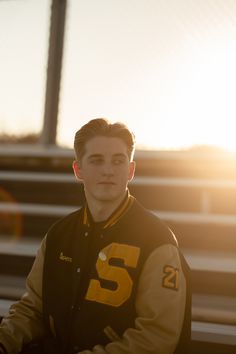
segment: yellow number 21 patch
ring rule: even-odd
[[[164,274],[163,281],[162,283],[163,287],[170,289],[177,290],[179,289],[179,270],[169,265],[165,265],[163,269]]]

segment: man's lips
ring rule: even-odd
[[[98,184],[107,185],[115,185],[115,183],[110,181],[101,181],[103,182],[99,182]]]

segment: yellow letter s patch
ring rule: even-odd
[[[108,305],[117,307],[121,305],[130,297],[132,290],[133,282],[127,270],[123,268],[117,266],[113,266],[109,264],[110,259],[115,258],[123,260],[125,266],[129,267],[136,268],[140,253],[140,248],[124,244],[113,243],[103,249],[102,249],[97,260],[96,265],[98,276],[102,279],[113,281],[117,284],[117,288],[113,290],[102,288],[99,280],[91,279],[89,285],[88,290],[86,296],[86,300],[94,301]]]

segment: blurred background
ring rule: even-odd
[[[162,218],[175,232],[182,250],[191,267],[193,292],[192,323],[192,354],[204,349],[208,353],[234,353],[236,344],[236,142],[235,136],[236,103],[236,0],[45,0],[0,0],[0,293],[0,317],[5,314],[9,305],[23,294],[25,278],[32,264],[39,243],[52,223],[84,203],[82,186],[74,181],[71,165],[74,157],[72,147],[75,132],[91,118],[102,117],[124,122],[135,132],[137,144],[137,175],[130,187],[131,192],[147,207]]]

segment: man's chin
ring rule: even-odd
[[[120,195],[117,195],[113,193],[100,193],[102,194],[98,194],[95,196],[98,201],[105,202],[111,202],[115,201],[120,198]]]
[[[118,199],[119,198],[117,198],[113,196],[98,196],[96,199],[101,202],[112,202]]]

